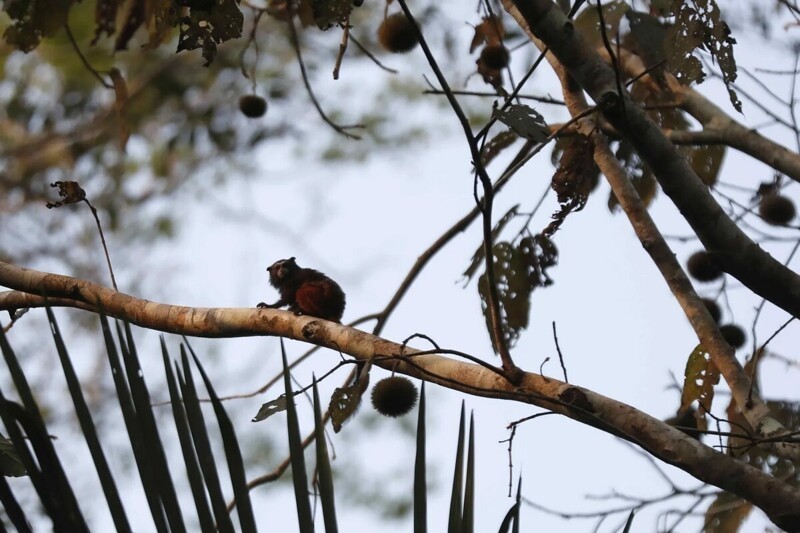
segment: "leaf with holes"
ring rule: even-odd
[[[705,418],[704,413],[711,410],[714,394],[714,387],[719,381],[720,376],[719,371],[710,358],[709,353],[699,344],[692,352],[687,360],[683,390],[679,412],[683,412],[689,409],[696,400],[702,408],[697,410],[699,425],[701,416],[703,420],[703,426],[697,425],[701,429],[705,429]]]
[[[506,110],[494,109],[492,114],[519,135],[535,142],[542,142],[548,138],[549,134],[549,129],[542,115],[534,109],[526,105],[510,105]]]
[[[241,36],[243,24],[243,15],[236,0],[222,0],[214,4],[211,10],[207,11],[192,9],[189,17],[183,20],[180,26],[180,33],[177,51],[200,49],[205,60],[204,66],[209,66],[216,54],[218,44]]]
[[[469,266],[463,274],[467,278],[467,282],[472,278],[477,271],[483,261],[485,256],[484,251],[485,251],[483,243],[481,243],[474,253]],[[518,213],[519,205],[518,204],[509,209],[509,211],[499,219],[491,233],[492,242],[494,242],[505,227]]]
[[[592,3],[574,18],[573,27],[579,32],[588,43],[590,47],[595,48],[603,44],[600,17],[597,6]],[[620,0],[615,0],[599,6],[602,12],[606,35],[612,43],[619,32],[620,21],[625,14],[630,8],[626,3]]]

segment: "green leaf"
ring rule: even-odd
[[[461,533],[473,533],[474,529],[475,508],[475,433],[474,414],[471,412],[470,422],[466,468],[466,473],[463,508],[461,526]]]
[[[161,345],[170,400],[172,411],[187,472],[187,476],[194,501],[200,527],[203,533],[214,533],[216,528],[206,495],[206,491],[201,469],[195,449],[183,399],[178,389],[178,384],[167,349],[164,337],[161,335]]]
[[[464,440],[465,426],[465,404],[462,400],[460,419],[453,479],[451,490],[450,508],[448,526],[448,533],[461,533],[462,521],[462,497],[463,475]]]
[[[711,360],[710,354],[699,344],[692,352],[687,361],[681,402],[680,413],[688,410],[696,400],[703,407],[697,411],[699,429],[705,429],[705,424],[700,425],[701,419],[705,420],[704,413],[711,410],[714,393],[714,387],[719,381],[720,376],[719,371]]]
[[[26,475],[26,470],[22,460],[16,450],[12,441],[0,434],[0,475],[7,477],[17,477]]]
[[[635,514],[635,510],[631,510],[627,519],[622,533],[629,533],[632,526],[633,519]]]
[[[71,361],[54,315],[51,308],[47,306],[46,311],[51,331],[67,384],[69,392],[73,402],[80,427],[92,457],[110,513],[117,531],[130,531],[131,529],[115,482],[101,445],[98,434],[82,392],[80,383]]]
[[[591,48],[597,48],[603,44],[600,18],[597,7],[594,3],[590,3],[587,7],[576,16],[573,22],[574,27],[583,37]],[[605,32],[610,42],[614,42],[619,30],[620,22],[623,16],[630,8],[626,3],[620,0],[617,0],[600,5],[605,23]]]
[[[299,422],[293,394],[285,347],[282,338],[280,339],[284,372],[283,375],[286,397],[292,399],[287,404],[287,426],[292,474],[299,527],[301,533],[314,533],[313,520],[308,494],[308,484],[304,459],[304,450],[299,428]]]
[[[426,431],[425,410],[426,406],[425,393],[425,381],[422,381],[418,411],[418,423],[416,437],[416,446],[413,493],[414,491],[414,533],[427,533],[427,499],[426,466]]]
[[[336,516],[334,487],[332,471],[327,446],[321,411],[321,404],[316,380],[314,377],[313,388],[315,431],[316,455],[318,475],[318,484],[326,533],[338,533],[338,528]]]

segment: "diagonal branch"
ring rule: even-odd
[[[800,490],[732,457],[719,453],[672,427],[630,406],[589,390],[536,374],[523,372],[519,383],[515,385],[491,370],[479,365],[455,360],[439,355],[418,355],[418,350],[338,324],[281,310],[244,308],[195,308],[163,304],[136,298],[95,283],[70,277],[31,270],[0,262],[0,285],[31,294],[47,293],[62,302],[72,301],[81,306],[101,307],[107,315],[150,329],[179,334],[204,337],[281,336],[329,348],[361,360],[369,360],[380,356],[379,365],[455,390],[482,397],[523,402],[550,410],[638,445],[652,455],[683,470],[700,480],[733,493],[752,502],[763,510],[774,523],[789,531],[800,531]],[[15,298],[15,291],[0,293],[0,309],[6,309],[7,300]]]

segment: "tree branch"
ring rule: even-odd
[[[281,310],[246,308],[195,308],[163,304],[139,299],[89,281],[31,270],[0,262],[0,285],[31,294],[45,293],[59,299],[53,302],[74,302],[76,306],[100,308],[108,315],[150,329],[183,335],[220,338],[265,335],[281,336],[329,348],[361,360],[390,357],[376,364],[455,390],[482,397],[517,401],[545,408],[637,444],[654,456],[687,472],[700,480],[736,494],[760,507],[777,525],[790,531],[800,531],[800,490],[791,486],[729,456],[719,453],[664,423],[628,405],[585,389],[532,373],[524,373],[517,386],[487,368],[437,355],[416,355],[418,350],[338,324]],[[7,309],[9,302],[19,303],[18,292],[0,292],[0,309]]]

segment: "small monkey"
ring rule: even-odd
[[[299,315],[308,315],[340,323],[345,306],[345,294],[337,283],[323,273],[313,269],[299,267],[295,261],[295,256],[291,258],[277,261],[268,268],[270,284],[280,292],[280,299],[273,304],[259,303],[257,308],[279,308],[288,306],[289,310]]]

